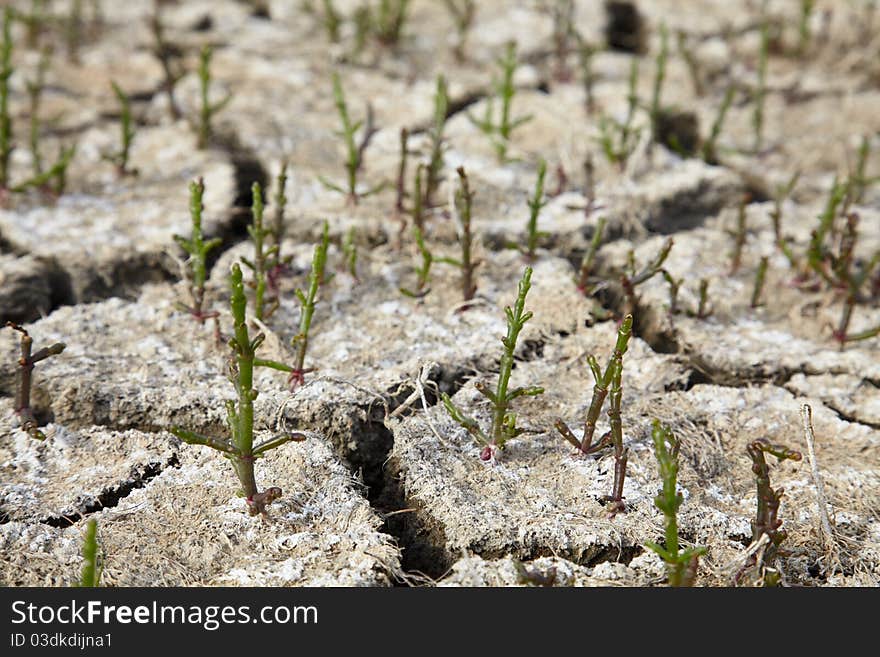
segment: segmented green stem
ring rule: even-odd
[[[188,266],[188,275],[190,283],[190,293],[192,300],[192,306],[178,305],[181,309],[187,311],[200,323],[214,314],[210,313],[206,314],[203,309],[204,304],[207,258],[209,252],[221,244],[222,240],[216,237],[205,242],[202,231],[202,222],[204,183],[202,177],[190,183],[190,201],[191,235],[189,239],[179,235],[173,235],[176,242],[189,254]]]
[[[429,207],[434,205],[435,195],[441,181],[441,176],[444,163],[444,130],[448,112],[448,93],[446,79],[438,74],[434,99],[434,113],[433,124],[429,134],[431,142],[431,153],[427,171],[427,182],[425,194],[425,202]]]
[[[514,362],[514,355],[518,338],[523,326],[534,314],[525,311],[525,300],[531,285],[532,268],[526,267],[518,286],[518,296],[513,308],[506,306],[507,334],[502,339],[503,350],[500,363],[498,380],[494,392],[484,383],[475,384],[476,389],[489,400],[492,406],[492,425],[488,434],[483,431],[475,420],[462,413],[454,404],[446,393],[441,393],[441,400],[452,418],[476,438],[484,448],[480,455],[483,460],[490,460],[494,455],[496,449],[502,449],[506,441],[519,435],[522,431],[516,428],[516,416],[509,410],[511,402],[520,396],[535,396],[543,393],[544,389],[537,386],[509,388],[509,384]]]
[[[530,261],[534,260],[539,240],[546,234],[537,230],[538,220],[541,210],[550,201],[544,198],[544,185],[546,170],[546,161],[542,159],[539,163],[537,180],[533,197],[527,202],[530,209],[530,214],[526,231],[526,245],[522,250],[524,254]]]
[[[459,177],[460,187],[456,192],[455,200],[460,226],[459,240],[461,248],[461,261],[460,268],[462,273],[461,284],[463,299],[466,302],[473,299],[477,288],[474,278],[474,273],[480,262],[474,260],[472,254],[472,243],[471,220],[473,193],[470,189],[468,178],[464,167],[458,167],[457,172]]]
[[[7,5],[3,12],[3,23],[2,28],[3,42],[0,46],[0,189],[7,189],[9,185],[9,166],[12,149],[12,140],[11,121],[8,104],[9,100],[9,80],[13,73],[12,62],[12,50],[13,46],[11,34],[11,26],[13,18],[13,8]]]
[[[276,245],[267,249],[265,243],[265,238],[272,232],[263,226],[264,205],[261,186],[255,181],[252,185],[252,222],[248,227],[248,232],[254,244],[254,257],[253,261],[242,258],[242,262],[253,271],[254,277],[253,286],[255,290],[254,312],[256,319],[263,320],[265,311],[265,295],[267,284],[267,274],[271,259],[276,250]]]
[[[645,545],[660,556],[666,564],[668,582],[670,586],[693,586],[696,574],[698,557],[706,553],[705,548],[688,549],[680,552],[677,523],[677,513],[683,501],[683,497],[677,490],[678,461],[680,442],[668,427],[654,419],[652,430],[652,439],[662,482],[662,492],[655,497],[655,506],[663,513],[665,521],[665,546],[650,542]]]
[[[93,518],[86,523],[86,533],[83,540],[82,551],[83,563],[79,580],[76,585],[79,587],[100,587],[101,569],[98,563],[99,555],[99,550],[97,536],[97,521]]]
[[[761,296],[765,281],[769,258],[765,256],[761,258],[757,271],[750,303],[750,307],[754,309],[762,305],[760,301]]]
[[[320,243],[315,247],[309,279],[309,287],[305,293],[301,290],[296,290],[296,294],[301,306],[301,314],[299,331],[293,339],[291,344],[297,349],[294,368],[300,376],[306,372],[304,365],[309,339],[309,334],[315,307],[316,300],[319,288],[323,282],[329,242],[329,227],[325,221]]]
[[[201,101],[200,118],[198,130],[198,148],[202,149],[206,148],[211,138],[213,131],[211,124],[214,115],[223,109],[231,100],[231,93],[218,102],[211,104],[209,97],[210,86],[212,78],[210,69],[213,50],[210,46],[204,46],[200,52],[200,60],[198,72],[200,84],[200,93]]]

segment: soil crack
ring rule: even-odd
[[[169,467],[179,467],[179,458],[174,454],[164,463],[153,461],[145,465],[133,467],[129,478],[118,484],[105,489],[96,497],[89,496],[80,500],[74,508],[57,515],[40,519],[41,523],[58,528],[65,528],[73,525],[86,516],[106,508],[116,507],[120,502],[135,490],[145,487],[150,481],[158,476]]]

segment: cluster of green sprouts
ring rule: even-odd
[[[706,553],[705,548],[691,548],[680,551],[678,534],[677,513],[683,501],[683,495],[677,491],[677,482],[679,465],[678,460],[681,443],[670,428],[655,420],[652,427],[652,439],[663,486],[660,494],[655,497],[655,506],[663,513],[665,521],[665,545],[649,542],[645,546],[657,553],[666,564],[667,570],[667,579],[670,586],[692,586],[696,579],[699,557]]]
[[[32,373],[36,363],[63,352],[66,347],[64,343],[56,343],[33,352],[33,339],[24,328],[12,322],[7,322],[6,326],[21,333],[20,346],[20,357],[18,361],[18,386],[15,404],[15,413],[19,416],[22,430],[26,432],[34,439],[43,440],[47,437],[40,429],[30,401],[32,381]]]
[[[414,268],[417,277],[415,288],[400,287],[400,292],[408,297],[419,298],[426,296],[431,290],[428,286],[432,264],[443,263],[458,268],[461,272],[462,309],[466,309],[476,292],[475,272],[480,263],[472,254],[473,238],[471,223],[473,193],[470,189],[468,178],[463,166],[457,170],[459,184],[455,191],[454,206],[461,257],[455,258],[446,256],[440,257],[434,255],[426,243],[423,223],[417,219],[418,215],[414,213],[413,231],[415,244],[419,255],[419,262]],[[414,208],[420,207],[420,165],[417,169],[415,191]]]
[[[219,451],[230,460],[238,478],[251,515],[267,515],[267,506],[282,496],[282,489],[273,486],[260,491],[256,483],[254,462],[271,450],[291,441],[302,441],[306,437],[301,433],[291,433],[278,435],[254,445],[254,402],[259,392],[253,388],[254,367],[266,367],[282,371],[291,371],[290,366],[257,357],[256,352],[266,337],[261,333],[250,337],[246,315],[247,300],[240,266],[236,263],[232,267],[230,279],[231,295],[231,306],[234,332],[228,343],[232,352],[229,364],[229,378],[236,390],[238,402],[228,401],[226,406],[229,435],[222,437],[207,436],[179,427],[172,427],[171,432],[185,443],[206,446]]]
[[[833,338],[840,344],[841,350],[849,342],[864,340],[880,335],[880,325],[853,333],[848,330],[855,307],[859,303],[865,303],[878,296],[875,281],[880,274],[880,251],[875,252],[869,260],[863,262],[856,258],[855,251],[858,240],[860,215],[856,212],[847,212],[846,209],[851,200],[849,183],[834,183],[825,212],[820,216],[818,228],[812,232],[811,240],[806,255],[806,262],[810,270],[831,289],[840,292],[844,299],[842,314],[837,327],[833,330]],[[839,216],[843,216],[844,224],[836,243],[836,248],[828,242],[834,242],[834,233],[838,231],[834,220]]]
[[[60,145],[56,161],[47,169],[43,169],[39,140],[40,135],[39,110],[40,96],[43,90],[45,70],[48,62],[46,51],[42,55],[38,66],[37,79],[27,83],[30,100],[30,143],[33,166],[33,176],[16,184],[12,184],[10,172],[11,156],[14,147],[13,140],[12,122],[9,109],[9,101],[10,93],[9,82],[14,72],[12,64],[13,45],[11,32],[12,22],[17,15],[13,8],[6,6],[3,11],[2,26],[2,43],[0,43],[0,195],[4,192],[22,193],[32,188],[48,192],[57,196],[65,193],[67,169],[76,153],[76,145]]]
[[[501,339],[503,347],[497,384],[493,392],[483,381],[475,384],[476,389],[488,399],[492,408],[492,419],[489,431],[484,431],[477,420],[466,415],[458,409],[447,394],[441,392],[441,399],[446,409],[452,418],[473,436],[481,447],[480,458],[485,461],[493,460],[498,450],[503,449],[506,442],[522,433],[521,429],[517,428],[515,414],[510,411],[511,402],[521,396],[537,396],[544,392],[543,388],[535,386],[510,388],[510,378],[514,363],[514,356],[519,335],[526,322],[533,316],[532,312],[525,310],[526,297],[530,288],[532,271],[531,267],[526,267],[518,286],[518,296],[513,308],[505,307],[505,313],[507,320],[507,335]]]
[[[600,134],[599,140],[602,150],[609,162],[616,164],[622,169],[629,157],[635,149],[641,132],[635,125],[635,119],[639,104],[639,99],[637,91],[639,71],[638,59],[633,57],[630,67],[626,114],[624,120],[620,121],[608,116],[601,116],[599,123]]]
[[[880,335],[880,325],[850,333],[850,325],[856,305],[873,302],[880,294],[880,250],[867,259],[856,257],[856,247],[858,243],[860,215],[850,207],[861,200],[867,186],[877,179],[866,176],[867,140],[863,140],[855,169],[843,182],[836,178],[832,183],[824,209],[818,218],[818,225],[811,233],[810,241],[802,257],[796,254],[789,241],[783,234],[781,222],[783,200],[790,195],[797,180],[796,173],[787,184],[778,187],[772,215],[776,244],[797,273],[794,283],[799,287],[817,291],[823,285],[843,297],[843,306],[840,320],[831,333],[842,349],[849,343],[869,339]]]
[[[372,40],[382,48],[395,49],[403,38],[404,30],[408,19],[411,0],[379,0],[375,6],[369,2],[360,3],[349,16],[344,15],[336,6],[332,0],[321,0],[318,6],[310,0],[306,0],[303,4],[303,9],[316,18],[323,27],[329,42],[338,43],[342,41],[343,27],[346,22],[354,23],[354,43],[351,55],[356,56],[364,50],[368,41]]]

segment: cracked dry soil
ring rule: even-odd
[[[684,546],[706,546],[697,585],[730,586],[749,558],[757,491],[746,446],[758,438],[806,452],[800,408],[810,404],[832,536],[823,534],[817,492],[808,459],[771,464],[772,486],[784,488],[779,516],[788,535],[775,566],[788,586],[876,586],[880,580],[880,337],[840,345],[834,338],[844,301],[839,291],[793,284],[801,273],[778,247],[773,220],[777,190],[799,172],[794,191],[781,202],[783,236],[794,253],[805,254],[834,180],[851,179],[865,137],[864,188],[848,209],[860,216],[854,263],[863,268],[880,248],[880,21],[867,4],[816,1],[805,46],[799,40],[800,1],[736,2],[661,0],[639,2],[641,53],[609,45],[605,4],[575,1],[572,27],[597,49],[591,60],[593,107],[588,109],[576,48],[559,51],[552,9],[567,2],[480,1],[460,59],[455,55],[456,33],[442,2],[412,0],[400,43],[355,49],[354,2],[336,2],[344,18],[339,42],[329,41],[318,16],[286,1],[185,0],[161,3],[162,21],[183,73],[174,90],[182,118],[172,118],[150,27],[153,2],[99,3],[100,16],[84,16],[75,57],[59,30],[74,3],[56,0],[36,46],[54,44],[40,107],[42,152],[77,143],[64,194],[5,193],[0,208],[0,320],[22,323],[39,347],[63,340],[66,350],[36,365],[31,403],[47,439],[39,442],[20,429],[15,410],[18,333],[0,331],[0,585],[68,586],[77,580],[86,518],[97,518],[106,585],[393,586],[655,586],[665,582],[663,563],[644,543],[663,539],[663,517],[653,504],[661,485],[649,432],[658,418],[681,439],[679,535]],[[167,430],[176,425],[216,436],[226,431],[224,403],[235,395],[226,375],[228,348],[174,305],[187,297],[182,252],[171,235],[189,233],[188,183],[205,178],[204,233],[222,240],[210,259],[206,297],[228,335],[230,265],[254,253],[247,235],[253,181],[265,188],[270,215],[281,162],[288,162],[285,255],[290,256],[277,311],[258,327],[267,335],[259,356],[290,363],[301,312],[293,291],[304,286],[325,219],[331,239],[326,277],[313,320],[305,384],[291,392],[282,372],[257,370],[256,433],[261,438],[296,430],[308,438],[272,451],[256,465],[258,484],[283,488],[267,519],[248,516],[229,463],[210,449],[183,444]],[[449,85],[442,183],[425,219],[425,237],[435,256],[458,257],[457,226],[451,204],[456,167],[466,167],[473,192],[477,296],[463,311],[457,269],[436,261],[427,295],[414,300],[398,290],[414,286],[417,258],[408,215],[394,212],[401,128],[410,131],[407,183],[429,154],[435,80],[442,72]],[[611,517],[602,502],[614,477],[611,453],[580,457],[552,428],[556,417],[581,427],[594,386],[585,355],[607,362],[622,313],[635,315],[635,332],[623,362],[622,422],[629,458],[624,511]],[[648,110],[636,110],[634,149],[622,168],[605,160],[599,139],[602,117],[625,120],[632,61],[639,61],[636,95],[649,106],[663,24],[670,37],[661,106],[691,112],[705,141],[728,89],[734,90],[713,165],[651,142]],[[514,402],[521,434],[490,463],[438,402],[441,391],[483,423],[491,412],[475,383],[495,383],[505,316],[526,263],[535,268],[526,307],[535,314],[520,336],[511,385],[541,385],[546,393]],[[343,179],[343,156],[330,80],[339,71],[354,120],[372,113],[374,128],[360,175],[364,185],[391,183],[354,206],[318,181]],[[498,57],[511,39],[519,46],[513,114],[532,118],[513,132],[506,163],[467,116],[484,116]],[[9,176],[18,181],[30,172],[28,83],[39,67],[40,50],[29,46],[24,22],[15,22],[10,104],[14,141]],[[192,124],[199,111],[198,52],[207,43],[213,47],[211,100],[233,97],[214,119],[212,141],[200,151]],[[136,128],[130,160],[138,175],[120,178],[102,155],[117,146],[120,116],[110,80],[130,95]],[[634,307],[617,285],[626,262],[649,263],[670,236],[674,243],[663,268],[681,286],[673,309],[667,280],[659,274],[638,287]],[[522,242],[540,158],[549,164],[539,248],[532,262],[505,245]],[[753,147],[762,25],[770,26],[761,149]],[[594,266],[592,294],[584,295],[575,278],[601,218],[607,223]],[[877,286],[855,306],[849,329],[854,334],[880,324]],[[346,267],[343,244],[351,234],[360,248],[355,278]],[[764,258],[768,268],[759,304],[752,304],[755,275]],[[708,316],[698,317],[700,281],[708,283]],[[698,63],[691,71],[678,40]],[[603,410],[597,436],[610,426]]]

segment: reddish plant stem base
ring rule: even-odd
[[[282,489],[278,487],[268,487],[265,491],[256,493],[246,498],[247,505],[249,514],[253,516],[259,514],[268,518],[267,506],[278,499],[282,498]]]
[[[288,378],[288,382],[291,392],[305,383],[305,374],[310,373],[315,371],[315,368],[298,368],[290,371]]]

